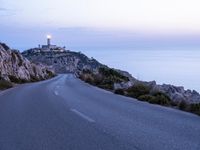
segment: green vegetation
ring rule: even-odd
[[[126,90],[125,91],[126,95],[137,99],[142,101],[146,101],[153,104],[157,104],[165,106],[169,106],[170,105],[170,101],[171,101],[169,97],[163,93],[159,92],[157,92],[151,93],[151,87],[148,86],[144,84],[140,83],[138,83],[131,87]]]
[[[153,100],[155,97],[151,95],[147,94],[148,95],[142,95],[138,97],[138,100],[143,101],[153,101]]]
[[[0,80],[0,90],[3,90],[13,87],[13,84],[11,82],[3,80]]]
[[[141,101],[145,101],[150,103],[152,104],[156,104],[164,106],[173,107],[180,109],[180,110],[190,112],[195,114],[200,115],[200,103],[198,104],[189,104],[184,101],[178,102],[180,103],[172,101],[166,94],[159,92],[151,92],[151,87],[148,86],[143,83],[138,83],[133,86],[127,89],[118,89],[114,91],[117,94],[124,95],[126,96],[135,98]]]
[[[115,94],[124,95],[125,95],[125,93],[123,89],[118,89],[114,91]]]
[[[137,98],[142,101],[146,101],[152,104],[156,104],[164,106],[169,106],[170,104],[170,99],[166,96],[164,95],[166,94],[161,93],[163,94],[159,93],[158,95],[142,95],[139,97]]]
[[[171,100],[166,94],[159,92],[153,94],[153,99],[149,100],[150,103],[154,104],[158,104],[164,106],[169,106],[171,101]]]
[[[93,73],[89,70],[83,70],[81,75],[80,76],[81,79],[88,83],[99,87],[105,89],[113,90],[114,88],[114,83],[126,82],[129,81],[128,77],[126,77],[122,75],[118,72],[116,70],[105,67],[102,67],[98,69],[99,73],[97,74]]]
[[[11,82],[20,84],[28,82],[27,80],[23,79],[16,78],[15,76],[10,75],[8,76]]]
[[[169,96],[168,96],[164,93],[152,90],[152,88],[148,85],[142,82],[140,82],[136,83],[131,87],[127,89],[116,89],[114,92],[116,94],[122,95],[138,99],[139,100],[148,102],[152,104],[156,104],[164,106],[176,108],[185,111],[200,115],[200,103],[198,104],[189,104],[184,101],[176,102],[172,101]],[[126,82],[130,80],[129,79],[113,69],[111,69],[104,67],[106,68],[99,68],[99,70],[97,74],[93,73],[89,70],[83,70],[81,75],[80,76],[81,79],[88,83],[99,87],[105,89],[111,90],[113,91],[113,87],[114,83]]]
[[[178,105],[178,108],[181,110],[186,111],[188,107],[187,103],[185,101],[181,101]]]
[[[196,104],[190,104],[190,110],[189,111],[196,114],[200,116],[200,103]]]
[[[99,69],[99,73],[106,77],[108,78],[106,79],[109,79],[117,83],[119,83],[125,81],[129,81],[129,78],[125,76],[124,76],[115,70],[113,69],[102,67],[100,68]]]
[[[36,77],[31,75],[31,78],[29,82],[37,82],[42,80],[44,79],[40,79]]]
[[[51,78],[56,76],[52,71],[46,70],[47,74],[48,74],[48,78]]]
[[[141,83],[137,83],[139,84],[136,84],[133,86],[127,89],[126,92],[127,94],[125,95],[135,98],[137,98],[143,95],[146,95],[150,93],[150,87],[147,86]]]

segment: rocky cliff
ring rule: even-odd
[[[44,51],[42,52],[38,49],[32,49],[25,51],[21,54],[32,62],[35,63],[39,62],[43,64],[47,65],[54,69],[56,73],[77,73],[85,69],[91,70],[95,72],[99,67],[104,66],[93,58],[89,58],[83,54],[79,52],[65,51],[59,52],[61,51]]]
[[[164,93],[168,95],[174,102],[178,102],[185,101],[187,103],[200,103],[200,95],[197,91],[193,90],[185,90],[184,87],[178,86],[176,86],[168,84],[159,85],[155,84],[152,88],[152,90],[157,91],[163,92]]]
[[[168,84],[164,84],[160,85],[156,83],[156,81],[147,82],[143,81],[140,81],[135,79],[128,82],[115,83],[114,86],[114,88],[115,90],[120,89],[129,89],[129,88],[134,86],[135,85],[141,84],[148,88],[150,93],[160,92],[166,94],[173,102],[178,103],[182,102],[183,101],[189,104],[194,103],[200,103],[200,95],[197,91],[193,90],[187,90],[183,88],[185,87],[180,86],[176,86]]]
[[[15,50],[11,50],[6,44],[0,43],[0,80],[9,81],[16,83],[28,82],[41,80],[49,78],[53,76],[54,72],[45,66],[37,63],[37,65],[32,63],[27,59],[23,57],[19,51]]]

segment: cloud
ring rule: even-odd
[[[16,14],[16,11],[15,10],[7,9],[9,8],[0,7],[0,15],[1,17],[8,16],[12,16]]]
[[[7,11],[8,9],[0,7],[0,11]]]

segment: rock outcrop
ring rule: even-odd
[[[36,49],[29,49],[21,54],[32,62],[35,63],[39,62],[43,64],[47,65],[51,67],[55,70],[56,73],[77,73],[85,69],[87,69],[95,72],[99,67],[104,66],[93,58],[89,58],[83,54],[79,52],[65,51],[60,52],[62,51],[55,52],[57,51],[52,51],[42,52]]]
[[[31,63],[28,59],[24,58],[19,51],[15,50],[11,50],[6,44],[0,43],[0,79],[17,83],[24,82],[28,82],[41,80],[49,78],[53,76],[54,74],[52,70],[45,66],[41,64],[35,64]]]
[[[134,77],[133,80],[129,81],[130,82],[115,83],[114,86],[115,90],[118,89],[127,89],[134,85],[139,83],[150,88],[151,93],[160,92],[165,94],[173,101],[177,103],[181,103],[179,102],[183,101],[190,104],[191,103],[200,103],[200,95],[197,91],[193,90],[185,90],[184,87],[180,86],[176,86],[168,84],[164,84],[162,85],[156,84],[156,82],[155,81],[147,82],[136,80]]]
[[[184,87],[180,87],[172,85],[166,84],[162,84],[164,85],[154,85],[152,88],[152,90],[162,92],[169,96],[174,102],[178,102],[185,101],[187,103],[200,103],[200,95],[197,91],[193,90],[194,91],[190,90],[185,90]]]

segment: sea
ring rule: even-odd
[[[80,51],[90,57],[92,57],[96,59],[100,62],[109,66],[110,67],[119,69],[127,71],[134,77],[140,80],[147,81],[151,81],[155,80],[159,84],[170,84],[178,86],[182,86],[186,89],[197,90],[195,91],[200,92],[200,49],[191,50],[188,49],[180,50],[126,50],[102,49],[94,50],[82,50]]]

